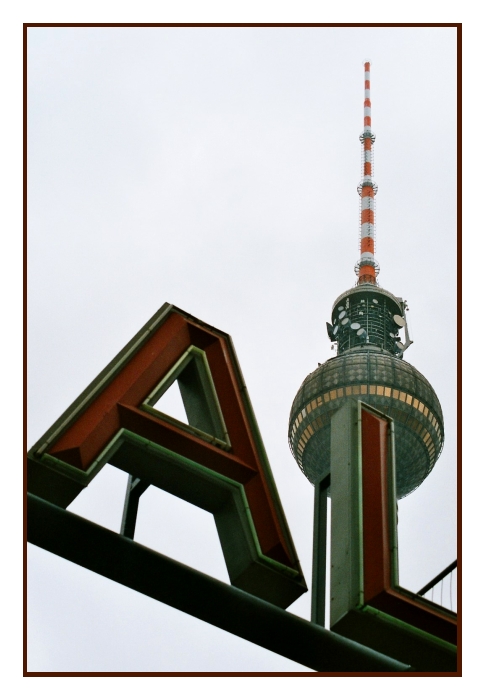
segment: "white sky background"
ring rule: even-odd
[[[29,446],[38,438],[161,305],[170,302],[232,336],[307,583],[311,582],[313,488],[300,472],[287,446],[287,423],[292,400],[305,376],[332,355],[325,328],[334,298],[354,284],[359,232],[360,134],[363,122],[363,60],[370,58],[377,193],[377,258],[381,266],[380,285],[409,302],[413,344],[404,357],[430,380],[443,406],[446,446],[432,474],[416,492],[399,503],[401,584],[415,591],[456,558],[456,286],[456,68],[455,29],[434,28],[94,28],[30,28],[29,39]],[[29,643],[31,671],[290,671],[304,668],[29,545]],[[212,516],[152,488],[142,498],[136,540],[227,581]],[[119,528],[126,476],[107,466],[71,509],[115,530]],[[310,593],[289,608],[296,614],[309,618]]]

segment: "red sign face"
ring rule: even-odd
[[[350,401],[332,416],[331,435],[331,496],[332,500],[331,523],[331,581],[330,622],[332,630],[382,653],[386,653],[420,671],[455,671],[457,659],[457,618],[455,614],[399,586],[397,552],[397,515],[394,465],[393,420],[361,401]]]
[[[155,324],[151,320],[87,390],[89,401],[82,396],[29,452],[29,490],[46,499],[65,507],[96,474],[93,466],[117,435],[131,434],[165,450],[179,458],[239,485],[243,489],[252,522],[248,527],[254,528],[260,553],[289,574],[298,585],[293,600],[306,590],[302,574],[271,474],[230,337],[174,307],[166,305]],[[227,442],[194,427],[186,426],[149,407],[146,399],[153,394],[181,359],[192,351],[203,357],[227,437]],[[196,383],[188,390],[197,393],[203,391]]]
[[[363,505],[363,536],[364,604],[369,605],[400,620],[453,644],[457,644],[457,633],[456,616],[445,613],[421,598],[399,587],[393,576],[391,558],[391,527],[395,528],[396,524],[390,523],[390,509],[388,476],[389,468],[389,421],[362,407],[362,483]]]

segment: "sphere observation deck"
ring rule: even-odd
[[[406,346],[400,335],[405,329],[404,302],[385,290],[370,284],[363,284],[340,295],[333,305],[331,321],[327,326],[330,339],[338,344],[338,355],[324,363],[306,377],[293,402],[289,423],[289,438],[290,448],[300,468],[311,482],[315,483],[330,472],[330,421],[333,414],[349,399],[360,399],[394,419],[395,435],[397,495],[400,499],[415,490],[431,471],[443,447],[444,435],[443,416],[439,401],[431,385],[422,374],[401,357]]]

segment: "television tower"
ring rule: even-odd
[[[403,359],[403,352],[411,345],[406,318],[407,302],[382,288],[376,283],[380,268],[375,258],[375,198],[377,186],[373,178],[373,150],[375,136],[371,128],[370,62],[365,62],[364,128],[360,138],[363,154],[362,179],[357,188],[361,202],[360,257],[354,268],[357,278],[355,286],[341,294],[333,304],[327,331],[330,339],[337,347],[337,354],[306,377],[293,402],[289,422],[289,443],[293,456],[306,477],[314,484],[330,472],[330,422],[333,415],[349,397],[361,400],[394,419],[395,432],[397,497],[402,498],[415,490],[432,470],[443,448],[444,428],[441,406],[432,386],[421,373]]]

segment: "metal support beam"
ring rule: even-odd
[[[259,598],[199,572],[35,496],[28,494],[28,541],[117,582],[288,658],[309,668],[324,672],[380,671],[397,672],[410,671],[410,667],[283,610]]]
[[[134,539],[135,528],[139,502],[139,499],[151,483],[129,475],[128,479],[120,532],[122,536]]]
[[[313,560],[312,583],[311,622],[325,627],[326,580],[327,542],[327,503],[328,491],[330,484],[330,475],[328,475],[315,485],[314,510]]]

